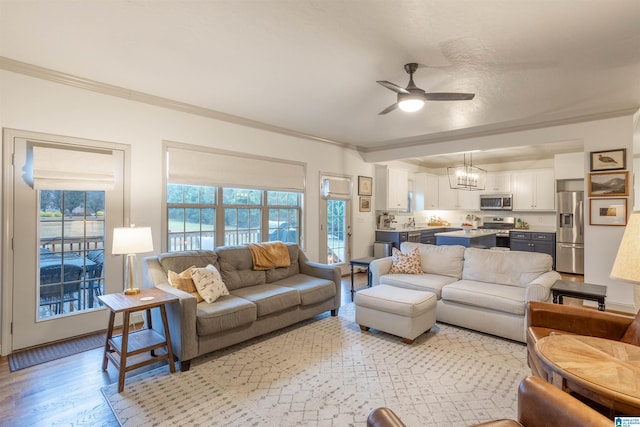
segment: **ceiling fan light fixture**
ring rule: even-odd
[[[402,111],[409,112],[415,112],[420,110],[424,106],[425,100],[417,97],[405,97],[398,102],[398,106]]]

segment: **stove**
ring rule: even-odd
[[[482,229],[500,230],[496,234],[497,246],[506,248],[510,247],[509,234],[509,230],[514,229],[515,227],[515,217],[490,217],[488,216],[483,218],[483,225],[477,228]]]

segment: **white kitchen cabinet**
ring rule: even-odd
[[[514,172],[512,181],[513,189],[513,202],[514,210],[519,211],[551,211],[555,210],[555,182],[553,169],[541,169],[537,170],[531,170]]]
[[[408,196],[409,192],[408,171],[406,170],[392,168],[382,165],[375,165],[375,202],[376,210],[390,210],[401,211],[408,210]]]
[[[417,210],[435,210],[439,209],[438,192],[439,194],[439,179],[437,175],[425,173],[416,173],[414,176],[414,188],[415,186],[414,197],[415,202],[414,209]]]
[[[486,177],[484,193],[488,194],[493,193],[512,193],[511,179],[512,180],[512,172],[488,172]]]
[[[450,188],[449,179],[448,175],[439,175],[438,197],[440,210],[479,210],[480,191],[475,191],[459,190]]]

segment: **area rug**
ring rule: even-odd
[[[69,356],[100,347],[105,345],[106,336],[104,332],[88,335],[44,346],[13,353],[8,356],[9,367],[11,372],[54,360]]]
[[[166,366],[127,379],[124,392],[119,394],[116,383],[103,388],[102,392],[122,426],[295,426],[365,426],[368,413],[377,406],[391,407],[407,425],[461,426],[501,418],[517,418],[517,386],[530,372],[526,363],[526,345],[439,323],[408,346],[397,337],[376,331],[362,332],[354,321],[353,302],[340,309],[339,317],[322,316],[247,342],[193,360],[190,371],[171,374]]]

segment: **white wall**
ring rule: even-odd
[[[5,71],[0,71],[0,127],[127,144],[131,145],[130,223],[152,227],[156,253],[161,252],[162,216],[163,205],[162,140],[168,140],[297,161],[306,163],[307,181],[305,198],[306,252],[311,260],[318,260],[319,244],[319,172],[352,175],[356,184],[358,175],[373,176],[373,166],[364,162],[356,151],[330,144],[277,134],[135,102]],[[365,256],[374,237],[374,213],[358,213],[357,197],[354,197],[354,225],[353,240],[354,256]],[[5,342],[11,317],[3,316],[4,321],[0,326],[0,342]],[[7,295],[7,288],[12,283],[0,283],[0,295]],[[138,282],[142,281],[142,263],[137,263]],[[0,159],[4,168],[10,159]],[[4,258],[2,252],[4,245],[0,245],[0,259]],[[0,299],[0,308],[7,303]]]
[[[253,129],[211,119],[156,107],[3,71],[0,73],[1,83],[0,126],[5,127],[122,143],[131,145],[132,164],[131,191],[131,223],[153,227],[155,243],[161,241],[162,181],[162,141],[167,140],[304,162],[307,166],[306,213],[306,251],[311,259],[318,260],[319,234],[318,219],[319,171],[352,175],[356,184],[358,175],[372,176],[372,165],[364,163],[356,151],[329,144]],[[360,255],[359,249],[373,240],[373,213],[357,213],[357,196],[353,204],[355,213],[354,250],[356,256]]]
[[[307,166],[306,215],[306,251],[311,259],[318,260],[319,234],[319,173],[326,172],[351,175],[356,186],[358,175],[373,176],[373,165],[365,162],[356,151],[324,143],[259,130],[130,101],[5,71],[0,71],[0,126],[19,129],[128,144],[132,146],[131,222],[152,227],[155,241],[160,243],[162,200],[162,160],[161,141],[168,140],[305,162]],[[627,147],[628,159],[632,158],[633,116],[616,118],[447,142],[450,151],[462,151],[473,148],[528,145],[576,138],[584,141],[585,152]],[[585,233],[585,281],[609,286],[608,305],[632,310],[632,286],[607,278],[623,232],[623,227],[587,226]],[[358,213],[358,197],[355,191],[352,205],[353,219],[353,258],[368,255],[374,238],[375,212]],[[585,154],[585,171],[590,166]],[[628,169],[632,171],[633,162],[628,161]],[[408,169],[414,169],[413,165],[403,164]]]

